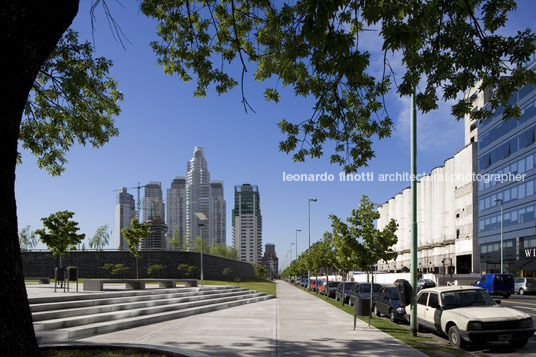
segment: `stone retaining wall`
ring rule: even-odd
[[[110,272],[102,268],[104,264],[123,264],[130,269],[114,276],[114,277],[129,278],[136,278],[136,259],[127,251],[74,251],[64,256],[62,260],[62,266],[78,266],[78,278],[110,278]],[[147,272],[148,267],[155,264],[166,266],[164,270],[158,273],[157,277],[168,278],[184,278],[183,273],[176,268],[181,264],[188,264],[198,268],[191,278],[199,278],[200,254],[195,252],[157,251],[142,251],[138,262],[139,278],[151,278]],[[254,270],[251,264],[221,257],[204,254],[204,279],[219,279],[250,278],[255,277]],[[54,277],[54,268],[57,264],[57,259],[49,252],[22,252],[23,267],[24,275],[30,277]],[[232,272],[230,277],[222,275],[224,268],[230,268]]]

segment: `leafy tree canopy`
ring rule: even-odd
[[[397,243],[397,237],[395,233],[398,228],[398,224],[393,219],[381,230],[375,228],[374,221],[380,218],[380,214],[374,208],[373,203],[369,201],[367,196],[363,196],[358,208],[352,211],[352,216],[347,219],[348,224],[344,223],[336,215],[331,215],[333,231],[333,238],[335,247],[340,260],[349,260],[354,262],[362,270],[369,271],[371,266],[382,260],[388,261],[396,258],[397,254],[391,247]]]
[[[41,241],[50,249],[53,255],[62,257],[66,254],[68,247],[76,251],[76,245],[80,243],[85,238],[85,234],[76,234],[79,230],[78,226],[78,222],[72,220],[75,212],[65,211],[59,211],[41,219],[45,228],[36,230],[35,233],[39,236]]]
[[[489,91],[491,106],[472,112],[472,118],[479,119],[491,116],[493,110],[504,104],[504,118],[519,117],[521,108],[507,103],[512,94],[523,85],[536,82],[536,74],[523,66],[536,49],[536,37],[530,29],[521,30],[510,36],[499,35],[505,25],[508,13],[516,8],[515,0],[350,0],[328,1],[306,0],[279,2],[263,0],[144,0],[141,5],[141,12],[159,21],[158,34],[161,40],[150,43],[166,74],[177,74],[183,81],[198,80],[194,96],[206,96],[208,85],[214,85],[219,94],[227,92],[238,85],[238,79],[224,66],[236,60],[242,64],[241,82],[244,107],[248,107],[243,85],[244,77],[254,67],[253,78],[259,82],[273,78],[265,92],[266,100],[278,102],[280,86],[291,86],[296,96],[313,98],[315,102],[310,115],[294,123],[284,118],[278,125],[287,138],[280,143],[280,150],[293,155],[295,161],[304,161],[307,156],[314,158],[322,156],[327,141],[335,141],[335,149],[330,158],[332,162],[343,166],[347,172],[354,171],[374,157],[372,142],[375,137],[382,139],[391,135],[393,123],[386,110],[384,98],[395,87],[399,95],[410,95],[420,81],[425,80],[416,97],[418,107],[424,112],[437,109],[439,100],[457,100],[452,107],[452,115],[459,120],[472,109],[469,98],[459,98],[460,94],[475,86]],[[371,54],[359,43],[360,35],[372,27],[379,28],[378,49],[384,53],[383,73],[375,74],[371,69]],[[405,68],[397,83],[387,57],[391,52],[399,55]]]
[[[137,258],[139,258],[139,252],[138,250],[141,240],[146,238],[150,233],[150,223],[139,223],[138,218],[133,218],[130,223],[130,227],[122,229],[123,236],[129,245],[129,252]]]
[[[56,48],[40,69],[25,107],[23,120],[21,124],[19,139],[22,143],[22,147],[31,151],[38,159],[38,165],[53,175],[60,175],[64,170],[65,154],[75,142],[85,145],[90,144],[94,147],[99,147],[109,141],[110,137],[117,136],[119,131],[114,127],[113,117],[120,113],[118,102],[123,99],[123,95],[117,88],[117,82],[108,74],[113,62],[102,57],[93,58],[93,48],[89,42],[79,43],[76,31],[68,30],[59,41]]]
[[[94,248],[96,250],[101,250],[109,243],[110,233],[108,225],[106,224],[107,225],[100,226],[95,233],[89,242],[89,246],[90,248]]]

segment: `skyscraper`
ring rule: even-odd
[[[223,181],[213,181],[210,185],[210,206],[209,223],[210,237],[215,244],[226,245],[226,203],[224,199]]]
[[[186,187],[186,234],[190,243],[200,235],[199,223],[195,213],[200,212],[204,214],[207,218],[209,217],[210,195],[210,174],[207,168],[207,163],[204,156],[204,151],[202,147],[195,146],[192,159],[187,164]],[[211,229],[203,229],[203,239],[206,244],[210,244],[209,233]]]
[[[186,182],[185,177],[176,177],[172,182],[170,189],[167,189],[167,232],[168,250],[177,250],[183,248],[186,231]],[[171,243],[176,230],[179,245],[178,247],[171,244]]]
[[[143,201],[143,222],[147,222],[149,220],[154,220],[154,218],[158,218],[164,222],[165,211],[164,213],[164,204],[162,195],[161,182],[150,181],[145,188],[145,195]]]
[[[260,264],[266,269],[266,276],[270,279],[274,279],[278,277],[278,258],[275,251],[275,245],[271,243],[267,243],[265,246],[265,252]]]
[[[116,199],[115,214],[115,225],[116,247],[119,250],[128,250],[129,246],[122,234],[122,228],[126,228],[130,227],[130,222],[132,218],[137,218],[137,213],[135,209],[135,203],[133,195],[127,193],[127,189],[123,187],[124,188],[120,189]]]
[[[240,186],[235,186],[235,201],[234,208],[232,212],[233,220],[233,245],[236,250],[241,261],[252,263],[260,263],[262,251],[262,218],[260,208],[260,199],[257,185],[256,187],[249,184],[244,184]]]
[[[141,241],[141,249],[167,249],[166,237],[165,212],[165,208],[162,196],[161,182],[150,182],[145,188],[145,192],[143,212],[143,221],[151,224],[151,234],[146,238]]]

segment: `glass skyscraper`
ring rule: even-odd
[[[503,266],[505,272],[518,273],[521,269],[526,275],[536,273],[536,260],[532,260],[531,248],[536,248],[536,222],[535,218],[536,196],[536,85],[527,85],[514,95],[508,103],[520,105],[521,115],[519,120],[512,118],[503,121],[504,108],[499,107],[490,118],[478,123],[478,173],[483,175],[478,184],[478,231],[482,272],[500,272],[501,250],[500,243],[502,222],[503,250]],[[536,70],[536,62],[532,61],[528,67]]]

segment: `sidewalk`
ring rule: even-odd
[[[228,309],[142,327],[87,338],[79,341],[89,343],[129,343],[159,345],[190,351],[215,356],[346,356],[357,355],[380,356],[424,356],[424,354],[373,328],[369,329],[366,324],[358,320],[357,330],[353,331],[353,317],[331,305],[282,281],[277,281],[278,298]]]

